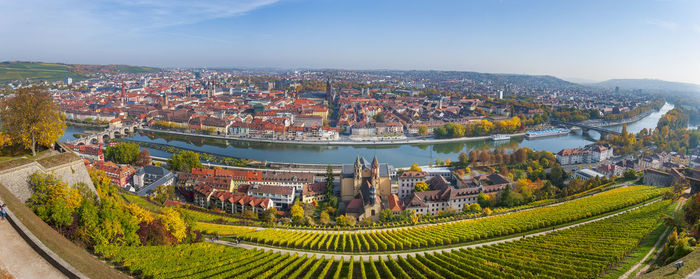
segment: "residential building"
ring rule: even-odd
[[[167,185],[173,185],[175,179],[175,175],[171,172],[164,168],[160,167],[148,165],[142,168],[141,168],[134,174],[133,179],[134,185],[136,189],[136,193],[141,196],[150,195],[158,186]]]

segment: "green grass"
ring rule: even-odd
[[[43,221],[36,215],[1,184],[0,185],[0,196],[4,202],[19,221],[47,247],[68,263],[90,278],[129,278],[129,277],[117,271],[98,259],[83,248],[79,247],[71,241],[67,239]],[[9,251],[2,251],[4,253]]]
[[[662,267],[653,271],[649,273],[644,274],[639,278],[666,278],[670,279],[675,278],[686,278],[690,274],[699,269],[700,269],[700,249],[696,249],[696,250],[675,262]],[[684,261],[684,266],[677,271],[674,264],[679,261]]]

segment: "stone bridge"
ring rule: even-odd
[[[591,130],[595,131],[601,134],[601,139],[602,139],[606,137],[610,134],[619,135],[621,135],[621,133],[616,131],[610,130],[600,127],[593,126],[576,123],[567,122],[556,120],[551,120],[551,124],[554,124],[563,125],[569,128],[577,127],[581,128],[584,133],[586,133]]]
[[[141,129],[143,125],[142,123],[130,123],[132,124],[125,125],[118,127],[111,127],[99,133],[91,134],[84,137],[79,138],[75,140],[68,142],[68,144],[77,145],[83,144],[83,145],[104,143],[106,139],[112,139],[119,135],[120,136],[124,136],[128,134],[133,133],[138,129]]]

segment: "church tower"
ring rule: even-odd
[[[357,156],[354,166],[354,177],[353,182],[354,182],[353,186],[354,194],[357,194],[360,190],[361,185],[362,181],[362,167],[359,156]]]
[[[372,162],[371,167],[371,183],[377,188],[380,180],[379,171],[379,165],[377,157],[375,155]]]

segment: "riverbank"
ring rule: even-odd
[[[65,122],[67,126],[81,127],[96,128],[104,129],[109,127],[109,125],[107,124],[101,125],[103,124],[91,124],[80,122],[75,122],[67,120]]]
[[[393,140],[381,141],[354,141],[350,140],[326,141],[298,141],[282,140],[268,139],[246,138],[215,135],[211,135],[191,133],[148,128],[140,128],[141,131],[187,136],[209,138],[216,139],[242,141],[263,143],[310,145],[332,146],[336,145],[341,146],[384,145],[393,145],[416,144],[434,144],[460,142],[477,141],[490,140],[490,136],[453,138],[447,139],[433,139],[435,138],[419,139]],[[511,137],[521,137],[525,135],[525,133],[517,133],[508,135]]]

